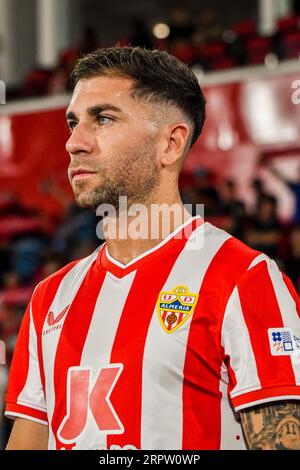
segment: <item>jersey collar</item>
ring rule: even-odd
[[[125,265],[116,260],[109,254],[106,242],[102,245],[98,256],[98,260],[101,266],[115,276],[121,278],[138,268],[145,263],[163,254],[167,250],[176,246],[184,246],[189,237],[194,230],[201,225],[205,221],[199,216],[191,217],[191,218],[172,232],[163,240],[155,246],[140,255]]]

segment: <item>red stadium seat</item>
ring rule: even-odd
[[[282,47],[286,58],[292,59],[293,58],[298,58],[300,55],[300,31],[296,31],[282,37]]]
[[[202,49],[201,54],[204,60],[211,60],[212,58],[223,57],[225,57],[224,56],[226,52],[226,45],[221,41],[215,41],[217,42],[212,42],[205,44],[204,45]]]
[[[171,51],[173,55],[182,61],[189,64],[189,63],[193,63],[197,57],[197,55],[194,47],[188,44],[178,44]]]
[[[47,94],[49,79],[51,75],[51,71],[41,70],[34,70],[28,74],[22,94],[24,96],[42,96]]]
[[[209,70],[216,70],[227,69],[231,68],[235,66],[235,60],[227,55],[226,46],[222,41],[214,41],[216,42],[211,42],[204,45],[201,51],[201,59],[206,65]]]
[[[215,58],[217,59],[211,61],[210,65],[210,69],[213,70],[224,70],[234,68],[236,65],[235,61],[233,58],[226,56],[218,58]]]
[[[278,30],[281,34],[290,32],[295,31],[299,28],[299,20],[298,16],[290,15],[288,16],[280,19],[277,24]]]
[[[272,44],[270,38],[257,37],[250,39],[246,42],[246,51],[247,59],[249,64],[260,64],[264,62],[266,55],[272,51]]]
[[[252,37],[256,35],[256,25],[254,21],[252,20],[244,20],[235,24],[233,28],[232,29],[238,38],[248,38]]]

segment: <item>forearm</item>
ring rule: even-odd
[[[19,418],[15,421],[6,449],[7,450],[48,450],[48,426],[25,419]]]
[[[300,402],[287,401],[289,402],[276,402],[258,406],[241,412],[241,418],[243,429],[249,448],[253,450],[300,450]]]

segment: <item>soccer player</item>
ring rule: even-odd
[[[73,73],[75,88],[67,113],[70,136],[66,146],[70,156],[69,177],[78,205],[101,212],[106,242],[87,258],[73,262],[41,282],[36,288],[25,314],[11,366],[5,413],[15,421],[7,449],[246,449],[300,449],[300,357],[299,299],[290,281],[266,255],[251,249],[224,231],[215,227],[199,216],[191,217],[181,201],[178,188],[178,178],[185,157],[202,130],[205,114],[205,101],[195,75],[186,66],[165,52],[128,47],[102,49],[80,59]],[[175,208],[173,214],[166,215],[169,208]]]

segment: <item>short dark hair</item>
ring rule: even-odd
[[[184,113],[193,125],[193,134],[191,140],[191,146],[196,141],[201,132],[205,118],[205,99],[195,74],[189,67],[165,51],[144,49],[140,47],[118,47],[105,48],[97,50],[80,58],[77,62],[71,76],[73,87],[78,81],[104,75],[121,76],[132,79],[134,83],[132,90],[133,96],[137,98],[146,98],[154,102],[172,104]]]

